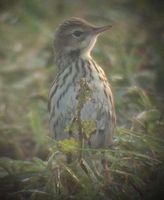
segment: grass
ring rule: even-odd
[[[155,72],[147,67],[151,65],[146,48],[150,50],[154,47],[148,42],[149,34],[146,28],[141,30],[138,16],[121,6],[116,9],[113,2],[100,4],[96,1],[81,2],[67,5],[64,1],[36,1],[17,1],[10,6],[4,7],[0,15],[0,35],[1,39],[0,50],[0,133],[0,195],[1,199],[69,199],[111,199],[115,200],[134,199],[158,199],[162,198],[163,168],[163,153],[164,143],[163,136],[164,120],[160,100],[162,96],[158,95],[155,86]],[[68,141],[58,144],[49,137],[47,102],[48,90],[55,75],[56,71],[53,61],[52,43],[54,30],[63,19],[74,15],[82,16],[94,23],[101,24],[108,22],[114,23],[112,32],[100,38],[93,52],[94,58],[102,65],[112,85],[115,100],[117,119],[117,128],[115,136],[115,144],[111,149],[103,150],[110,167],[103,171],[101,161],[102,156],[101,149],[83,149],[83,158],[80,163],[77,159],[72,163],[67,165],[64,161],[64,153],[74,145]],[[72,151],[78,152],[79,148],[75,146]],[[152,59],[158,59],[154,52]],[[96,13],[98,5],[100,12]]]

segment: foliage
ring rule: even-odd
[[[161,199],[163,191],[162,187],[164,178],[163,169],[163,155],[164,147],[163,132],[164,128],[163,107],[163,96],[156,91],[155,83],[161,81],[156,80],[156,69],[162,65],[162,49],[155,32],[162,27],[160,11],[159,16],[155,13],[156,3],[153,8],[145,2],[138,1],[132,6],[131,1],[117,1],[118,5],[113,1],[91,1],[72,1],[68,4],[64,1],[40,0],[18,1],[14,0],[11,4],[1,1],[0,28],[0,35],[1,39],[0,48],[0,132],[0,199],[41,199],[85,199],[98,199],[102,200],[109,199],[117,200],[132,199]],[[110,22],[113,26],[113,30],[99,39],[93,54],[94,58],[103,66],[111,84],[114,92],[117,120],[117,127],[114,145],[109,149],[94,149],[80,148],[73,138],[57,142],[48,137],[48,118],[47,103],[48,89],[55,75],[55,67],[53,61],[52,41],[55,28],[62,20],[73,15],[81,16],[96,24],[101,24]],[[80,91],[79,100],[79,112],[84,102],[90,98],[90,90],[86,88],[85,81],[81,81],[82,87],[86,90]],[[84,155],[81,160],[74,160],[71,164],[66,164],[64,155],[70,151],[75,154],[81,151]],[[86,133],[87,137],[95,126],[95,122],[91,120],[81,120],[82,133]],[[140,7],[144,8],[144,13],[151,13],[156,20],[147,23],[148,15],[142,15]],[[79,128],[77,122],[69,125],[64,128],[76,132]],[[108,167],[103,169],[101,161],[104,156],[108,162]]]

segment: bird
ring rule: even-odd
[[[84,138],[85,144],[87,147],[96,149],[101,148],[107,148],[112,145],[116,124],[116,119],[114,101],[111,87],[103,69],[96,62],[91,56],[91,52],[95,45],[98,37],[102,33],[110,30],[112,25],[96,26],[81,18],[74,17],[66,20],[60,24],[55,34],[54,41],[54,45],[55,63],[57,67],[57,73],[49,91],[48,101],[49,117],[49,126],[51,135],[57,142],[72,137],[77,139],[77,133],[68,133],[67,127],[77,119],[77,115],[79,96],[81,92],[80,88],[82,87],[86,92],[88,87],[90,91],[89,98],[86,98],[79,112],[80,121],[94,121],[95,127],[88,136]],[[81,81],[82,80],[84,84],[82,86]]]

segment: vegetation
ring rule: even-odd
[[[164,126],[162,85],[163,81],[162,54],[161,40],[162,36],[162,11],[156,3],[144,1],[133,3],[129,0],[119,1],[96,1],[87,1],[73,0],[68,3],[63,0],[58,1],[48,0],[15,0],[11,1],[7,0],[0,3],[0,90],[0,195],[0,199],[7,200],[21,199],[42,200],[62,199],[69,200],[73,199],[96,200],[103,200],[107,199],[116,200],[160,199],[164,196],[162,187],[164,183],[163,162],[164,143],[163,136]],[[48,90],[55,75],[56,67],[53,62],[53,52],[52,48],[53,36],[56,27],[62,20],[72,16],[84,17],[95,24],[111,23],[114,27],[109,34],[105,33],[103,37],[100,37],[93,54],[95,58],[104,68],[113,89],[115,100],[117,119],[117,128],[115,136],[115,144],[109,149],[80,149],[73,140],[63,141],[58,143],[49,137],[47,102]],[[66,165],[64,154],[68,151],[75,153],[82,151],[83,155],[80,161],[78,159]],[[82,128],[87,131],[95,125],[90,122],[82,122]],[[105,156],[110,165],[103,168],[102,156]]]

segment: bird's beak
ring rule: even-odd
[[[100,27],[95,27],[93,28],[92,33],[97,35],[103,32],[110,30],[112,26],[111,25],[108,25]]]

